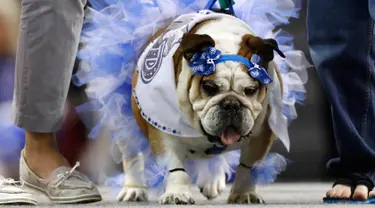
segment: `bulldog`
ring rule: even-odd
[[[160,197],[160,204],[195,204],[189,185],[189,176],[185,170],[184,161],[188,158],[208,158],[234,150],[241,149],[240,163],[236,169],[236,177],[228,198],[228,203],[247,204],[264,202],[256,191],[256,184],[253,178],[249,177],[252,167],[266,156],[274,140],[275,136],[268,122],[272,106],[269,103],[268,86],[273,85],[282,93],[283,88],[281,78],[274,62],[274,52],[278,53],[281,57],[285,57],[274,39],[261,39],[242,21],[230,15],[206,11],[183,15],[174,20],[170,25],[159,30],[146,45],[144,51],[139,58],[137,68],[134,72],[132,84],[133,91],[132,108],[137,123],[148,140],[153,153],[158,158],[164,158],[169,172],[166,181],[164,193]],[[117,199],[127,201],[140,201],[147,200],[147,191],[142,176],[143,166],[142,155],[137,156],[123,161],[126,182]],[[226,183],[224,170],[212,176],[212,180],[203,184],[196,182],[203,195],[210,200],[216,197],[224,190]]]

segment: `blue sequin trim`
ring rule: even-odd
[[[175,135],[181,135],[181,132],[178,130],[171,128],[166,125],[165,125],[160,122],[155,120],[150,117],[144,112],[143,112],[142,108],[140,104],[137,96],[135,90],[133,90],[133,95],[135,99],[137,105],[140,110],[140,112],[142,116],[145,120],[156,128],[164,132]]]

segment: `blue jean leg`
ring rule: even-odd
[[[336,174],[343,174],[349,172],[375,172],[375,93],[374,62],[375,58],[374,54],[374,31],[371,8],[375,8],[374,0],[310,0],[308,4],[308,15],[307,19],[308,41],[312,58],[315,65],[332,107],[332,115],[334,126],[335,137],[339,154],[339,158],[331,159],[326,166]]]

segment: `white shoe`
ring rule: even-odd
[[[24,188],[22,183],[9,178],[7,179],[0,175],[0,205],[37,205],[37,200]]]
[[[65,167],[60,167],[54,170],[50,176],[46,179],[39,178],[28,166],[24,157],[24,151],[22,151],[20,161],[20,178],[23,183],[27,186],[31,188],[35,189],[45,194],[53,203],[66,204],[91,203],[101,201],[102,199],[101,195],[94,183],[90,181],[88,177],[79,172],[75,170],[79,166],[78,162],[73,168]]]

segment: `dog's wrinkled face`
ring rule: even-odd
[[[251,77],[247,71],[247,67],[237,62],[229,62],[217,64],[215,73],[207,76],[195,76],[191,79],[191,83],[189,91],[189,101],[192,105],[192,109],[199,121],[201,130],[207,135],[211,142],[223,145],[230,145],[236,143],[242,137],[248,136],[251,132],[257,117],[264,108],[262,104],[266,96],[266,86],[262,86],[259,82]],[[283,55],[278,49],[276,41],[270,39],[266,40],[250,35],[245,35],[242,39],[240,49],[237,54],[249,58],[255,53],[262,57],[264,63],[260,64],[267,69],[268,64],[273,58],[273,50],[279,51],[283,57]],[[205,51],[209,45],[215,47],[215,42],[209,35],[185,34],[181,45],[184,50],[184,57],[188,62],[197,51]]]
[[[201,80],[200,89],[201,98],[196,100],[193,104],[193,107],[197,112],[201,122],[202,127],[207,134],[220,137],[220,141],[225,145],[230,145],[238,141],[241,136],[249,135],[257,115],[263,110],[261,102],[264,99],[260,95],[265,94],[260,92],[260,86],[258,82],[250,78],[239,63],[228,62],[228,63],[217,66],[217,72],[213,75],[205,77]]]

